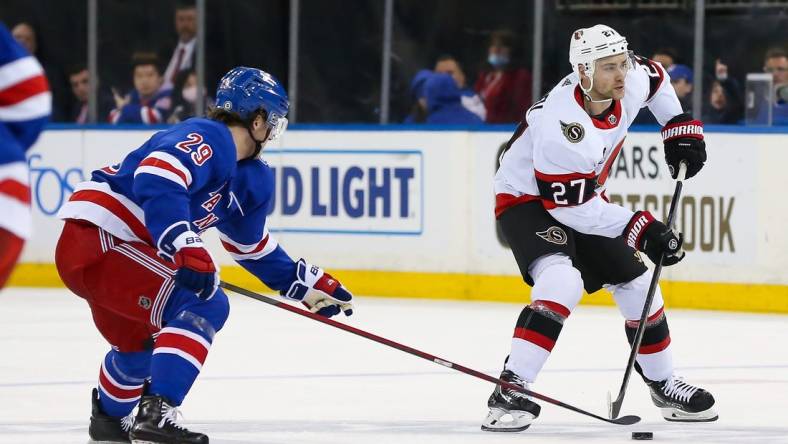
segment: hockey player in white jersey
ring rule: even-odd
[[[551,351],[568,316],[580,300],[584,288],[589,294],[603,288],[610,290],[625,320],[626,336],[632,344],[652,276],[637,251],[644,252],[655,263],[665,253],[664,266],[674,265],[683,258],[682,236],[645,211],[634,211],[608,202],[604,189],[612,166],[622,146],[629,126],[641,108],[647,106],[663,127],[665,155],[671,174],[675,179],[680,161],[687,163],[687,179],[698,173],[706,159],[702,123],[683,112],[664,68],[656,62],[631,54],[625,38],[608,26],[598,25],[575,31],[571,37],[569,57],[573,72],[560,81],[547,95],[532,106],[510,140],[495,178],[496,213],[525,282],[532,287],[531,304],[526,306],[517,320],[511,346],[501,379],[525,387],[534,382]],[[635,367],[648,386],[653,401],[668,421],[716,421],[713,395],[674,374],[669,332],[661,293],[658,287],[649,314]],[[490,431],[524,431],[539,414],[540,407],[523,394],[497,386],[487,403],[490,411],[481,428]]]

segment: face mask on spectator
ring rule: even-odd
[[[183,88],[182,92],[182,96],[184,100],[192,104],[196,102],[197,96],[197,90],[196,86],[188,86]]]
[[[489,54],[488,59],[489,64],[496,68],[503,66],[509,63],[509,57],[501,54]]]

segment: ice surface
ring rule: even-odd
[[[217,337],[202,374],[183,406],[187,426],[210,435],[212,443],[461,443],[566,442],[631,443],[631,431],[653,431],[654,442],[731,443],[788,443],[788,320],[787,316],[668,310],[675,360],[680,373],[715,394],[720,421],[703,424],[666,423],[650,401],[644,384],[634,375],[621,413],[643,416],[641,424],[628,427],[610,425],[543,403],[542,416],[525,432],[517,434],[491,434],[479,430],[491,384],[241,296],[232,296],[230,320]],[[7,289],[0,293],[0,350],[0,443],[86,443],[90,390],[97,378],[100,359],[109,348],[93,327],[86,303],[64,290],[40,289]],[[522,306],[511,304],[358,298],[356,314],[349,320],[353,325],[464,365],[497,375],[508,350],[513,325]],[[549,361],[532,389],[601,415],[606,415],[606,392],[618,390],[628,352],[622,320],[615,308],[578,306],[567,323]]]

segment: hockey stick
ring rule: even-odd
[[[608,392],[608,410],[611,419],[615,419],[618,415],[622,406],[628,383],[644,333],[646,322],[648,316],[658,283],[662,268],[662,263],[665,257],[663,252],[659,264],[656,264],[639,323],[631,349],[627,365],[619,393],[615,401],[612,401],[612,397],[610,392]],[[680,165],[677,180],[668,215],[667,226],[671,228],[673,227],[674,220],[687,170],[687,166],[685,162],[681,162]]]
[[[605,418],[530,390],[518,386],[483,373],[393,341],[374,334],[333,320],[294,306],[268,296],[262,295],[222,281],[219,285],[225,289],[280,308],[334,327],[427,360],[495,384],[499,384],[508,389],[517,391],[552,404],[608,423],[620,425],[631,425],[640,421],[640,417],[632,415],[614,419]]]

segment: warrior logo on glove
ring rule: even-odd
[[[684,113],[674,117],[663,127],[661,132],[664,144],[665,158],[672,178],[676,180],[681,162],[685,162],[687,166],[686,178],[690,178],[697,174],[703,166],[707,158],[703,133],[703,122],[693,119],[689,113]]]

